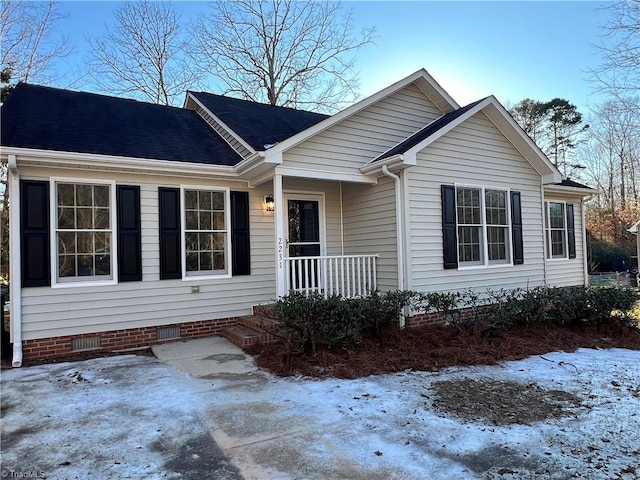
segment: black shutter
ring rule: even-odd
[[[523,239],[523,232],[521,206],[521,196],[520,192],[512,191],[510,195],[511,197],[511,210],[512,232],[513,254],[513,264],[524,264]]]
[[[442,203],[442,215],[443,243],[444,269],[454,269],[458,267],[457,237],[456,214],[456,191],[454,186],[448,185],[441,185]]]
[[[116,190],[117,209],[118,261],[118,282],[142,281],[141,227],[140,210],[140,186],[117,185]]]
[[[250,275],[250,245],[249,222],[249,196],[248,192],[232,191],[230,195],[231,199],[231,231],[232,253],[232,275]]]
[[[159,213],[160,269],[160,279],[178,279],[182,277],[181,259],[180,222],[180,190],[176,188],[159,187]]]
[[[48,286],[51,284],[50,265],[49,194],[49,181],[34,181],[22,180],[20,184],[21,226],[21,263],[22,287]]]
[[[567,226],[568,246],[568,250],[569,258],[576,258],[576,245],[575,232],[574,209],[574,205],[568,202],[566,205]]]

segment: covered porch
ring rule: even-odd
[[[386,290],[398,288],[398,262],[396,222],[395,188],[393,180],[364,176],[353,176],[315,172],[304,174],[297,172],[280,172],[277,166],[268,177],[261,182],[260,189],[267,193],[264,197],[264,210],[273,216],[275,240],[275,283],[277,298],[292,292],[315,293],[325,296],[338,295],[348,298],[364,296],[376,289]]]

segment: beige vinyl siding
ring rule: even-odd
[[[409,213],[410,231],[410,259],[412,288],[422,291],[459,291],[469,288],[479,290],[536,286],[544,283],[544,251],[542,231],[541,177],[484,114],[480,112],[436,141],[418,154],[416,166],[407,170],[411,208]],[[459,184],[508,189],[521,192],[524,252],[524,265],[497,266],[444,270],[443,265],[443,252],[441,188],[443,184]]]
[[[398,288],[398,275],[396,229],[395,188],[394,182],[388,178],[381,178],[378,185],[343,184],[344,243],[345,247],[345,254],[379,254],[377,272],[378,288],[382,290],[394,290]]]
[[[196,112],[241,156],[245,159],[251,155],[251,151],[248,149],[230,133],[224,128],[208,113],[201,107],[197,104],[196,108]]]
[[[576,249],[576,258],[572,259],[547,259],[547,281],[550,286],[560,286],[581,285],[585,285],[584,270],[584,261],[585,249],[583,235],[582,208],[581,199],[574,196],[563,195],[559,194],[548,194],[544,196],[546,202],[552,202],[556,201],[570,203],[574,204],[574,214]]]
[[[249,314],[253,304],[268,302],[275,298],[274,238],[273,215],[263,211],[263,198],[271,189],[247,189],[245,183],[213,180],[204,178],[181,178],[165,176],[110,173],[100,173],[99,178],[129,185],[141,185],[142,262],[143,282],[124,282],[117,285],[52,288],[48,287],[24,288],[22,307],[23,336],[25,340],[45,337],[160,325],[237,316]],[[226,187],[239,190],[248,190],[250,195],[251,275],[222,279],[210,279],[193,281],[171,280],[159,280],[158,199],[158,186],[178,187],[182,184],[209,187]],[[51,175],[90,181],[98,178],[97,172],[64,171],[62,176],[59,171],[23,167],[20,176],[25,179],[47,179]],[[199,286],[200,293],[191,293],[191,286]]]
[[[359,168],[443,114],[434,105],[415,85],[411,84],[403,89],[376,103],[292,148],[286,151],[283,156],[285,166],[340,173],[360,173]]]

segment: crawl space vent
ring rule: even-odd
[[[100,339],[102,338],[99,336],[90,336],[92,337],[87,337],[73,338],[71,344],[71,351],[79,351],[96,349],[100,348],[101,344]]]
[[[159,327],[157,330],[157,340],[174,339],[180,338],[180,326],[172,326],[170,327]]]

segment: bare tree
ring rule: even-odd
[[[358,96],[359,81],[355,69],[355,60],[351,55],[373,41],[374,28],[366,29],[354,35],[352,12],[336,2],[326,0],[312,1],[278,0],[241,0],[229,2],[223,0],[213,3],[210,14],[197,19],[192,26],[194,44],[191,51],[198,64],[222,82],[226,94],[233,94],[249,100],[283,106],[331,111],[354,101]]]
[[[57,22],[66,16],[60,11],[58,3],[52,0],[45,2],[31,2],[20,0],[2,0],[0,7],[0,70],[2,74],[2,82],[5,86],[10,83],[37,81],[44,83],[49,83],[55,80],[52,75],[52,68],[56,60],[65,57],[71,53],[67,38],[54,31]]]
[[[607,7],[611,15],[609,21],[603,26],[604,32],[604,41],[595,47],[602,53],[602,62],[598,67],[591,70],[592,77],[597,83],[599,92],[608,94],[618,99],[624,107],[640,115],[640,99],[636,96],[640,90],[640,0],[617,0]]]
[[[112,27],[106,26],[102,36],[88,38],[91,49],[91,57],[89,61],[89,73],[96,85],[104,91],[115,94],[135,97],[156,103],[170,105],[180,101],[186,89],[195,84],[195,76],[187,61],[185,53],[186,39],[180,23],[180,17],[176,12],[172,3],[144,0],[139,2],[124,2],[114,13],[115,23]]]

